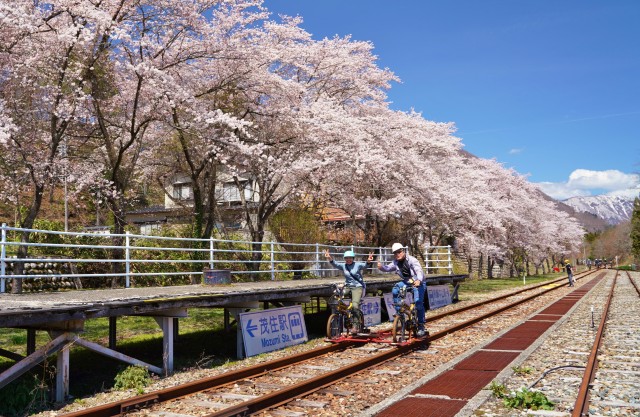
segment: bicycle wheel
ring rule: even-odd
[[[405,339],[405,324],[404,315],[399,314],[394,317],[392,332],[392,339],[394,343],[403,342]]]
[[[342,331],[342,315],[338,314],[331,314],[328,320],[327,325],[326,331],[327,337],[331,339],[336,338],[341,335]]]

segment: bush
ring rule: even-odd
[[[539,410],[553,410],[555,404],[548,399],[542,392],[536,391],[531,391],[526,388],[521,388],[512,395],[510,395],[504,398],[504,405],[510,408],[526,409]]]
[[[0,390],[0,415],[9,417],[18,416],[29,415],[33,412],[43,409],[47,403],[47,385],[39,379],[37,375],[30,374],[15,381]]]
[[[516,367],[512,367],[513,372],[518,375],[527,375],[532,373],[533,372],[533,368],[525,366],[514,366]]]
[[[114,389],[121,390],[134,389],[138,394],[142,394],[144,392],[144,388],[150,384],[151,378],[148,369],[141,366],[136,365],[134,366],[129,366],[119,373],[118,373],[114,379]]]

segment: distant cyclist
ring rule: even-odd
[[[343,253],[344,262],[336,262],[327,249],[325,252],[325,257],[333,267],[343,272],[345,279],[345,288],[344,295],[347,296],[350,292],[351,296],[351,302],[354,309],[359,309],[361,299],[366,287],[362,274],[362,271],[366,269],[368,263],[362,262],[355,262],[355,253],[350,250]],[[367,262],[373,262],[373,253],[369,253]]]
[[[394,243],[391,248],[394,255],[394,259],[391,263],[384,265],[379,261],[377,266],[379,270],[387,272],[395,271],[403,280],[395,284],[392,290],[394,304],[396,307],[396,311],[399,311],[401,301],[399,294],[401,287],[410,287],[413,293],[413,298],[415,305],[418,318],[418,328],[417,337],[425,336],[425,316],[424,297],[426,286],[422,269],[419,262],[416,258],[406,254],[403,245],[399,243]]]

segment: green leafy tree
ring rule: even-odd
[[[314,256],[309,252],[313,251],[306,245],[324,241],[324,234],[319,225],[319,223],[312,212],[306,208],[301,206],[293,205],[280,211],[273,215],[269,222],[270,228],[273,234],[280,243],[288,242],[280,247],[284,252],[281,257],[288,261],[291,269],[294,270],[294,279],[302,279],[302,272],[309,263],[314,261]]]

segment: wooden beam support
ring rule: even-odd
[[[68,333],[63,333],[48,343],[44,346],[0,374],[0,389],[16,379],[43,361],[49,356],[61,350],[65,345],[69,343],[69,338]]]
[[[109,346],[108,344],[109,349],[114,350],[116,349],[117,343],[117,317],[113,316],[109,318],[109,342],[108,340]]]
[[[132,365],[142,366],[159,375],[164,374],[163,369],[149,364],[121,353],[102,346],[96,343],[92,342],[76,337],[74,343],[100,354]]]

